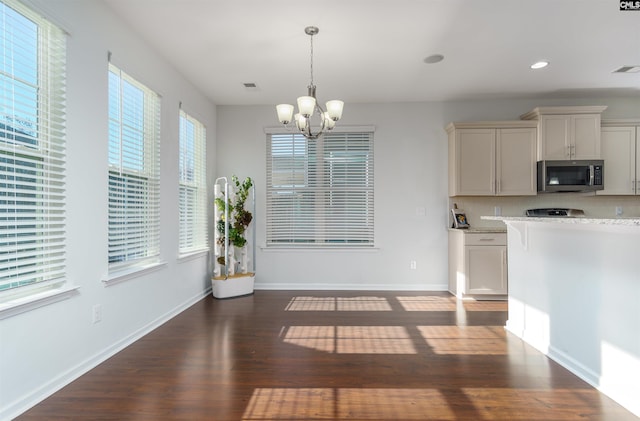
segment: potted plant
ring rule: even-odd
[[[256,253],[252,253],[252,260],[249,256],[249,245],[254,252],[253,240],[250,245],[247,236],[249,227],[253,219],[253,213],[247,209],[247,200],[251,199],[252,210],[255,210],[255,202],[252,179],[248,176],[242,183],[235,174],[229,184],[225,176],[216,180],[215,187],[215,246],[214,275],[212,279],[213,295],[217,298],[225,298],[253,293],[255,274],[252,270]]]

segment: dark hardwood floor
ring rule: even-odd
[[[392,292],[256,291],[255,295],[227,300],[205,299],[23,414],[18,420],[359,420],[637,420],[620,406],[503,329],[507,316],[505,302],[461,302],[445,293]]]

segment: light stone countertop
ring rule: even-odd
[[[452,228],[447,228],[451,231],[459,231],[471,233],[506,233],[506,226],[502,227],[491,227],[469,228],[462,229]]]
[[[481,219],[493,221],[511,221],[534,222],[556,223],[577,225],[584,224],[627,226],[640,226],[640,218],[598,218],[576,217],[534,217],[518,216],[514,217],[504,216],[481,216]]]

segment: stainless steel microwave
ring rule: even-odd
[[[537,188],[538,192],[576,192],[604,190],[604,160],[544,160],[537,162]]]

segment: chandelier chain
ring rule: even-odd
[[[311,78],[310,82],[310,86],[314,86],[313,67],[313,35],[311,35],[310,38],[310,74]]]

